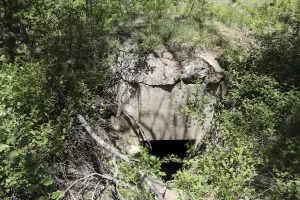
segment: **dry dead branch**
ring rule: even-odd
[[[81,181],[86,180],[91,177],[96,176],[101,177],[99,178],[105,179],[109,181],[112,181],[113,183],[114,179],[114,178],[107,175],[104,175],[96,173],[91,173],[93,174],[89,174],[89,175],[79,179],[75,181],[65,190],[64,191],[57,199],[58,200],[64,197],[67,192],[77,183]]]
[[[117,198],[121,200],[125,200],[124,199],[120,193],[118,189],[118,171],[119,173],[117,162],[116,164],[116,159],[114,156],[113,160],[113,164],[115,169],[114,175],[113,179],[114,177],[114,187]]]
[[[104,148],[117,157],[126,162],[131,163],[132,163],[128,157],[122,154],[115,148],[108,144],[103,140],[93,131],[91,127],[86,121],[82,115],[79,115],[77,116],[82,125],[89,134],[100,146]],[[98,129],[104,132],[102,133],[103,135],[105,131],[102,129]]]
[[[91,200],[94,200],[95,194],[97,190],[97,188],[100,182],[98,181],[96,185],[93,193],[92,196]]]

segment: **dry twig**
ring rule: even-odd
[[[125,200],[124,199],[120,193],[118,189],[118,170],[119,172],[118,167],[118,165],[116,163],[116,159],[114,156],[113,160],[113,164],[115,169],[114,175],[113,179],[114,177],[114,187],[117,198],[121,200]]]
[[[56,199],[58,200],[65,196],[65,195],[73,186],[79,182],[87,179],[94,176],[98,176],[98,177],[111,181],[115,180],[113,179],[115,178],[106,175],[102,175],[97,173],[91,173],[93,174],[89,174],[89,175],[79,179],[75,181]]]
[[[100,182],[98,181],[96,185],[93,193],[92,196],[91,200],[94,200],[95,194],[97,190],[97,188]]]

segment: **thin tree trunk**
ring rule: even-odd
[[[90,21],[92,14],[92,0],[86,0],[86,20],[89,21]]]

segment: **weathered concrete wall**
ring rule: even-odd
[[[139,83],[134,94],[126,93],[131,86],[124,82],[123,81],[121,88],[125,92],[122,99],[123,108],[135,119],[142,130],[144,135],[147,140],[173,140],[196,139],[203,136],[205,132],[204,127],[199,125],[197,121],[190,116],[185,115],[179,112],[178,109],[185,104],[186,104],[192,94],[196,92],[196,87],[192,84],[176,84],[172,86],[153,87]],[[213,117],[213,109],[211,109],[214,100],[211,96],[210,102],[206,107],[206,115],[205,122],[211,122]],[[128,135],[133,130],[129,127],[125,127],[127,122],[123,121],[122,125],[124,129],[123,132]],[[130,119],[132,124],[136,123],[134,120]],[[203,88],[202,91],[197,91],[204,94]],[[206,128],[208,128],[206,124]]]
[[[138,66],[139,59],[133,53],[123,53],[118,58],[114,70],[119,70],[122,79],[117,88],[117,97],[119,104],[119,110],[123,110],[123,118],[120,111],[117,115],[117,119],[121,119],[119,123],[115,123],[115,128],[122,132],[126,136],[131,136],[136,135],[147,140],[183,140],[190,139],[201,140],[208,131],[213,121],[215,98],[208,92],[206,87],[207,83],[204,81],[201,88],[190,82],[198,78],[202,78],[203,80],[214,77],[217,86],[221,79],[219,66],[212,66],[212,64],[217,62],[214,58],[209,61],[202,55],[198,53],[182,62],[175,61],[172,54],[165,49],[161,47],[159,51],[148,55],[143,59],[142,68]],[[186,104],[194,94],[198,94],[200,98],[205,97],[208,101],[204,106],[204,119],[202,124],[191,116],[185,115],[179,112],[179,108]],[[215,68],[219,70],[217,74]]]

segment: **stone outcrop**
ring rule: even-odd
[[[166,200],[174,200],[179,199],[179,195],[178,192],[170,188],[169,188],[167,184],[162,182],[163,181],[155,180],[157,181],[153,181],[153,185],[157,188],[160,193],[163,194],[163,199]]]
[[[118,74],[122,79],[115,88],[117,95],[117,99],[119,106],[119,110],[115,119],[121,120],[116,123],[114,128],[121,132],[123,137],[131,137],[135,136],[141,139],[148,140],[181,140],[190,139],[201,140],[205,134],[209,131],[213,122],[214,109],[214,105],[216,101],[214,94],[217,91],[222,80],[222,70],[215,59],[218,54],[207,52],[196,51],[183,61],[176,60],[174,54],[161,45],[156,48],[153,52],[145,55],[134,53],[134,45],[127,45],[116,55],[115,64],[112,69],[114,74]],[[188,102],[194,99],[197,94],[197,103],[203,103],[203,120],[200,124],[198,118],[188,114],[180,112]],[[196,86],[194,82],[197,78],[203,81],[201,87]],[[210,82],[214,82],[215,88],[208,88]]]

